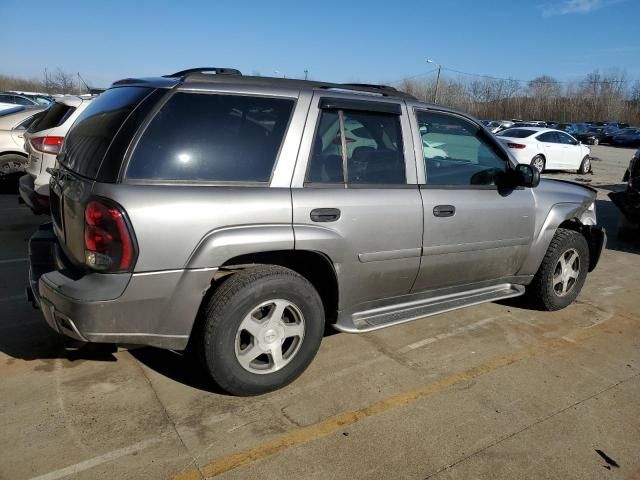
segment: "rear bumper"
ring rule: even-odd
[[[19,178],[19,192],[22,199],[27,206],[36,214],[43,214],[49,212],[49,197],[36,193],[34,186],[34,178],[30,175],[26,174]]]
[[[215,269],[178,270],[131,274],[72,273],[72,269],[66,266],[64,258],[50,224],[45,224],[31,238],[29,247],[30,265],[29,283],[34,302],[41,310],[48,325],[59,333],[78,340],[90,342],[150,345],[162,348],[180,350],[185,348],[202,299],[209,287]]]

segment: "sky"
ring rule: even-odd
[[[632,79],[640,79],[640,0],[354,0],[276,1],[135,0],[83,1],[0,0],[0,43],[4,46],[0,62],[0,74],[41,78],[44,69],[78,72],[94,87],[105,87],[117,79],[134,76],[157,76],[192,67],[217,66],[239,68],[243,73],[302,78],[306,69],[311,79],[340,82],[389,83],[433,70],[435,64],[458,71],[527,80],[546,73],[562,81],[571,81],[597,69],[604,73],[619,68]]]

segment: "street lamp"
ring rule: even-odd
[[[433,103],[437,103],[438,91],[439,86],[439,82],[441,71],[442,65],[436,63],[437,67],[437,76],[435,89]],[[435,62],[431,59],[426,59],[427,64],[428,63],[433,63]]]

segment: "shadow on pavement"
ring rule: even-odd
[[[132,348],[128,351],[134,358],[147,367],[161,375],[181,384],[203,391],[223,395],[228,395],[215,384],[204,370],[194,355],[185,355],[176,352],[149,347],[141,347],[137,348]]]
[[[628,253],[640,254],[640,235],[633,239],[628,240],[620,238],[618,234],[618,227],[622,214],[612,201],[608,200],[596,200],[596,212],[599,224],[603,226],[607,232],[607,242],[606,249]]]
[[[21,172],[22,173],[4,176],[0,177],[0,194],[18,194],[18,180],[20,176],[25,174]]]

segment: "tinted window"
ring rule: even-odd
[[[475,125],[459,117],[443,113],[429,112],[418,112],[417,117],[423,144],[423,153],[426,167],[427,185],[496,185],[505,174],[507,165],[502,152],[485,137],[484,131]],[[436,130],[431,127],[437,125]]]
[[[289,99],[213,94],[177,93],[163,106],[144,133],[131,159],[126,177],[138,179],[268,182],[292,112],[294,101]]]
[[[30,132],[37,132],[59,126],[75,111],[75,108],[61,103],[56,102],[50,106],[38,120],[31,125]]]
[[[406,180],[401,128],[399,116],[390,114],[372,112],[323,110],[321,116],[314,142],[313,154],[310,162],[307,181],[314,183],[342,183],[346,180],[350,184],[405,184]],[[347,151],[343,151],[343,141]],[[345,173],[343,165],[347,167]]]
[[[15,127],[16,130],[26,130],[36,119],[38,115],[33,115],[25,120]]]
[[[105,153],[112,139],[124,121],[133,110],[152,90],[144,87],[121,87],[108,90],[95,99],[78,117],[65,139],[61,161],[68,168],[84,176],[95,178]]]
[[[26,98],[18,96],[16,96],[15,95],[13,104],[14,103],[21,105],[32,105],[35,103]]]
[[[11,95],[0,95],[0,103],[15,103],[13,100],[13,96]]]
[[[502,136],[514,138],[525,138],[533,135],[537,131],[527,129],[517,128],[512,128],[501,131],[495,135]]]
[[[539,141],[543,142],[552,143],[558,143],[560,142],[558,138],[556,132],[546,132],[536,137]]]

